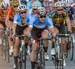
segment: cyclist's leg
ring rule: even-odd
[[[8,30],[9,34],[9,49],[10,47],[9,51],[9,55],[12,55],[13,51],[13,45],[14,45],[12,36],[13,32],[12,34],[12,29],[13,21],[9,21],[9,32]]]
[[[62,44],[64,52],[65,55],[66,53],[66,47],[67,49],[66,45],[67,47],[66,39],[64,38],[62,38]],[[67,34],[67,29],[65,25],[63,25],[60,29],[60,33],[63,34]]]
[[[13,53],[14,59],[14,65],[17,66],[18,60],[19,47],[20,43],[20,39],[17,37],[16,37],[14,45],[14,49]]]
[[[44,40],[43,43],[44,43],[44,47],[45,55],[45,59],[47,59],[48,61],[49,57],[47,52],[48,50],[48,40]],[[44,38],[48,38],[48,33],[49,35],[48,29],[47,31],[46,29],[42,31],[41,37]]]
[[[16,67],[18,56],[20,43],[20,38],[16,37],[14,41],[14,52],[13,50],[14,62],[14,63]],[[17,25],[16,30],[16,35],[21,35],[22,33],[21,27]]]
[[[56,56],[55,51],[55,37],[57,36],[53,36],[52,34],[53,38],[51,41],[52,45],[51,54],[54,58],[55,54]],[[54,31],[59,33],[59,27],[55,26]]]
[[[13,47],[14,45],[13,38],[10,38],[9,36],[9,55],[11,56],[13,53]]]
[[[4,27],[1,23],[0,25],[0,29],[1,27],[0,32],[0,47],[2,44],[2,38],[3,32],[2,28],[4,28]]]
[[[31,65],[31,69],[34,69],[37,61],[37,59],[38,47],[39,43],[37,39],[38,39],[40,38],[39,34],[40,34],[38,29],[33,28],[31,34],[33,40],[32,43],[32,50],[30,55]]]
[[[35,66],[37,59],[37,54],[38,46],[38,42],[35,40],[33,40],[32,47],[32,51],[30,55],[31,64],[32,68],[33,69],[35,68]]]
[[[27,54],[31,55],[30,54],[30,38],[29,38],[27,33],[28,29],[29,28],[25,28],[24,31],[24,35],[28,37],[25,38],[25,45],[27,49]]]

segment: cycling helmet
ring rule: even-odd
[[[70,7],[71,5],[71,3],[67,2],[65,2],[65,7]]]
[[[55,3],[55,7],[64,7],[64,5],[65,5],[63,1],[59,1]]]
[[[37,1],[32,4],[32,8],[36,8],[40,7],[39,3]]]
[[[17,10],[22,11],[23,11],[27,8],[26,7],[25,5],[19,5],[17,9]]]
[[[33,9],[38,8],[38,7],[37,3],[35,6],[35,3],[32,7]]]
[[[44,7],[39,7],[39,14],[41,15],[45,15],[46,13],[46,12]]]

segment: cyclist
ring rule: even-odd
[[[56,2],[55,5],[55,9],[57,10],[53,13],[52,18],[54,25],[59,31],[59,33],[64,34],[66,34],[67,33],[66,26],[67,24],[68,33],[72,33],[71,32],[71,26],[69,16],[66,15],[66,12],[64,12],[64,8],[62,7],[64,7],[64,3],[63,3],[59,1],[60,2]],[[64,49],[64,54],[66,54],[66,43],[65,38],[62,38],[62,45]],[[53,42],[53,47],[52,52],[53,56],[55,53],[54,44]],[[64,60],[64,67],[66,65]]]
[[[67,16],[69,16],[71,23],[72,24],[73,24],[74,16],[74,12],[71,6],[71,3],[67,2],[65,4],[66,7],[65,8]]]
[[[55,36],[58,33],[58,30],[56,28],[54,28],[52,20],[48,16],[46,16],[46,12],[44,7],[41,7],[39,8],[39,14],[38,14],[38,17],[37,16],[36,17],[34,17],[30,20],[30,22],[29,22],[29,26],[28,26],[28,34],[31,34],[32,38],[33,38],[33,42],[32,42],[32,52],[31,53],[30,59],[31,59],[31,66],[32,66],[32,69],[34,69],[35,68],[35,64],[36,64],[36,58],[37,58],[37,49],[38,49],[38,39],[42,37],[42,38],[48,38],[48,30],[49,30],[50,32],[54,33]],[[49,57],[48,58],[47,49],[48,49],[48,46],[47,43],[46,44],[44,44],[44,51],[45,51],[45,54],[48,60]],[[47,29],[49,29],[47,30]],[[30,35],[29,35],[30,36]]]
[[[18,7],[17,11],[18,9],[18,13],[14,16],[13,25],[13,35],[16,35],[14,34],[19,35],[25,34],[26,36],[27,30],[27,25],[28,27],[26,20],[26,16],[27,10],[25,5],[22,5],[18,6]],[[17,66],[18,56],[20,41],[20,38],[17,37],[14,42],[15,42],[14,45],[14,65],[15,63],[14,68],[18,67]]]

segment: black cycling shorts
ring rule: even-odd
[[[17,25],[16,28],[16,35],[22,35],[24,30],[28,27],[28,25],[22,26]]]
[[[32,38],[36,40],[40,38],[41,36],[42,30],[43,32],[46,28],[41,29],[34,27],[33,28],[31,34]]]

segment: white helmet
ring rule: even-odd
[[[23,5],[19,5],[17,9],[17,10],[22,11],[26,9],[26,6],[22,4]]]
[[[41,15],[45,15],[46,13],[46,11],[44,7],[39,7],[39,14]]]
[[[36,8],[40,7],[39,3],[37,1],[32,4],[32,8]]]
[[[59,1],[55,3],[55,7],[64,7],[64,5],[65,5],[63,1]]]
[[[71,3],[69,2],[65,2],[65,6],[67,7],[71,6]]]

